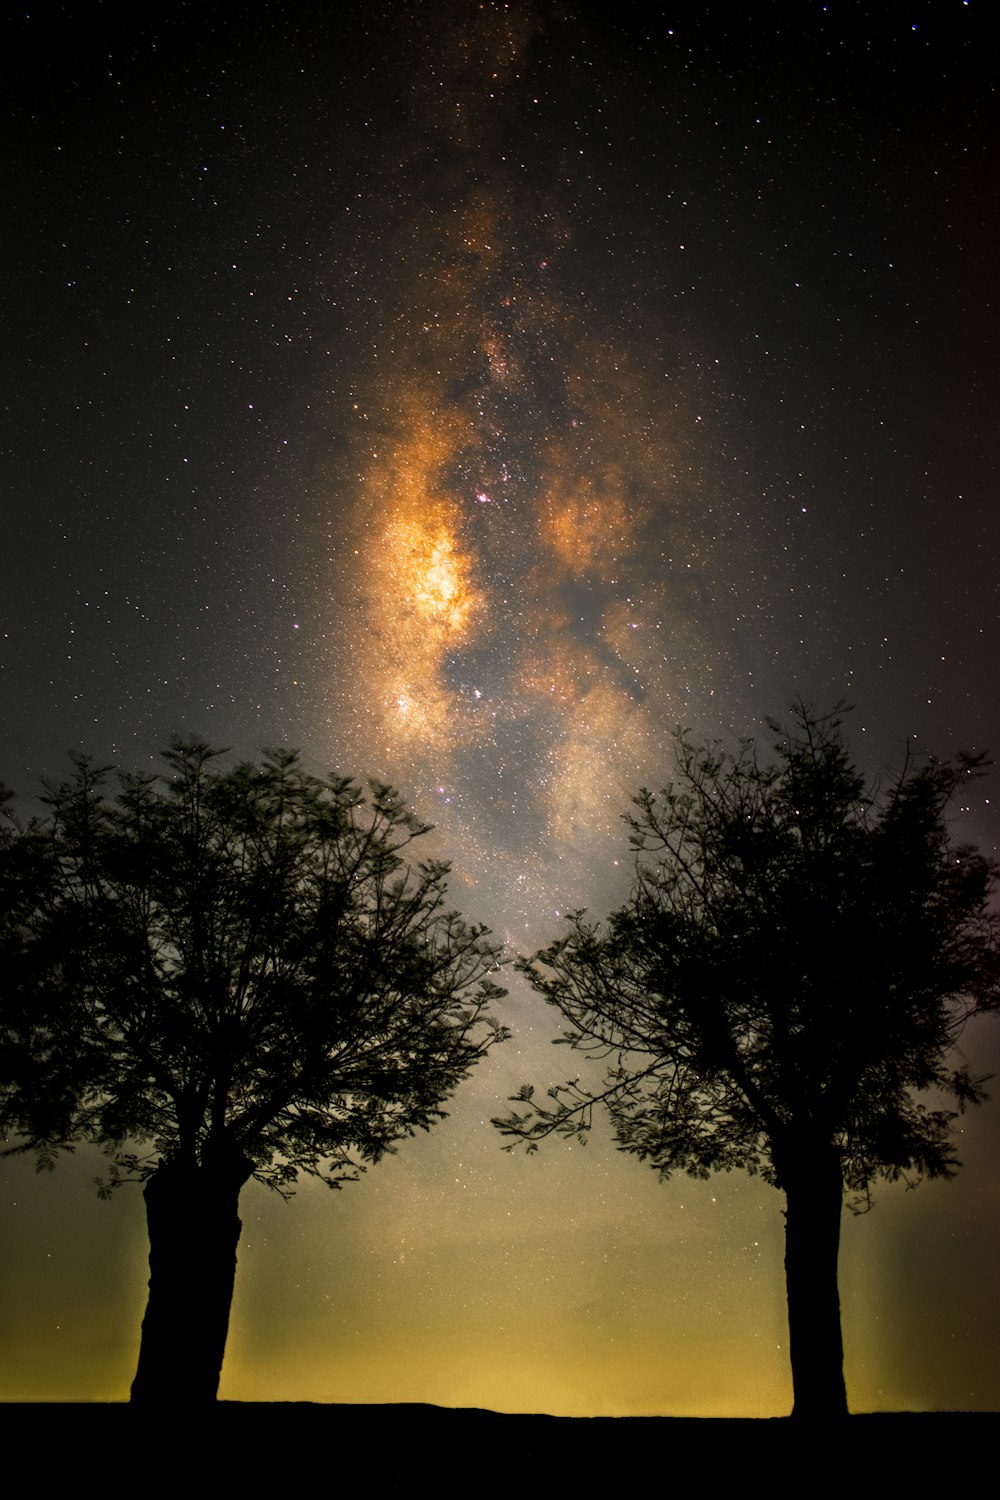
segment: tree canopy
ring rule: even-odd
[[[46,1098],[72,1099],[57,1133],[97,1141],[112,1154],[112,1179],[144,1178],[153,1255],[144,1355],[156,1296],[156,1225],[186,1223],[186,1240],[218,1241],[211,1204],[227,1203],[231,1297],[239,1190],[250,1175],[286,1193],[303,1172],[336,1187],[444,1115],[443,1103],[504,1031],[490,1014],[499,956],[484,927],[470,926],[446,904],[446,863],[406,861],[410,846],[426,832],[390,787],[308,775],[292,752],[275,751],[258,763],[220,769],[218,753],[199,741],[176,741],[166,755],[168,776],[122,775],[115,800],[105,793],[106,773],[81,757],[72,780],[49,791],[50,818],[29,830],[35,887],[20,891],[17,947],[31,973],[21,991],[35,996],[32,1025],[6,1025],[6,1119],[38,1138]],[[191,1324],[204,1247],[180,1276],[177,1244],[160,1253],[160,1267],[177,1286],[165,1323]],[[207,1301],[225,1304],[213,1374],[217,1384],[229,1299],[216,1288]],[[14,840],[4,866],[15,884]]]
[[[698,1177],[734,1167],[761,1174],[785,1193],[792,1353],[797,1411],[845,1409],[836,1276],[840,1210],[845,1188],[865,1201],[876,1178],[951,1176],[959,1165],[950,1133],[956,1112],[985,1098],[982,1084],[952,1050],[971,1015],[996,1006],[1000,976],[1000,937],[991,899],[998,871],[989,859],[950,838],[947,810],[959,787],[982,770],[982,758],[965,756],[952,763],[908,757],[900,774],[871,791],[850,760],[837,714],[821,717],[800,705],[770,757],[749,740],[733,754],[677,737],[675,778],[659,795],[642,792],[628,821],[638,866],[631,898],[602,925],[573,914],[568,934],[521,965],[534,986],[571,1023],[563,1041],[605,1064],[604,1086],[594,1089],[578,1078],[539,1098],[525,1085],[499,1129],[531,1149],[552,1132],[576,1137],[588,1131],[596,1104],[607,1108],[619,1147],[647,1161],[664,1177],[679,1169]]]
[[[0,1132],[6,1144],[2,1155],[25,1150],[35,1154],[39,1169],[52,1169],[59,1149],[70,1149],[80,1126],[79,1110],[85,1088],[95,1073],[88,1045],[80,1034],[79,1019],[69,1025],[65,995],[55,982],[61,934],[53,917],[53,865],[50,844],[37,823],[25,829],[7,805],[14,793],[0,786]]]

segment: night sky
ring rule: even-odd
[[[987,0],[797,3],[581,5],[540,0],[332,0],[326,4],[77,3],[26,5],[4,21],[3,541],[0,545],[0,774],[31,813],[41,777],[64,775],[70,748],[129,769],[151,768],[170,735],[196,732],[243,758],[278,744],[301,748],[307,768],[389,779],[436,829],[426,848],[452,859],[454,903],[522,953],[557,935],[565,909],[604,913],[626,898],[631,871],[622,814],[638,787],[664,783],[675,726],[731,742],[804,699],[855,704],[846,729],[864,771],[901,765],[907,739],[943,754],[1000,745],[997,661],[1000,112]],[[599,1131],[585,1149],[553,1141],[534,1159],[504,1154],[489,1121],[520,1082],[555,1083],[575,1071],[553,1017],[513,974],[499,1015],[515,1034],[458,1091],[449,1120],[338,1194],[307,1184],[289,1204],[250,1184],[222,1398],[434,1402],[569,1414],[772,1415],[790,1408],[779,1194],[739,1176],[664,1184]],[[999,1407],[1000,1103],[964,1120],[959,1182],[882,1189],[871,1214],[845,1223],[842,1280],[849,1397],[855,1409]],[[147,1270],[141,1194],[96,1201],[97,1153],[81,1149],[42,1181],[24,1160],[0,1169],[0,1398],[124,1399],[134,1370]],[[956,812],[955,835],[997,852],[996,776]],[[974,1066],[1000,1069],[1000,1028],[982,1022],[963,1044]]]

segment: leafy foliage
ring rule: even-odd
[[[35,890],[12,872],[31,943],[17,939],[34,1008],[6,1070],[7,1119],[38,1144],[38,1100],[56,1093],[65,1107],[59,1134],[102,1141],[115,1157],[110,1182],[151,1175],[159,1157],[198,1164],[242,1154],[260,1180],[286,1192],[303,1171],[336,1186],[382,1156],[398,1139],[434,1124],[456,1085],[504,1032],[490,1015],[499,955],[485,928],[467,925],[446,903],[447,864],[405,862],[409,846],[425,832],[391,788],[374,783],[366,796],[352,780],[308,776],[290,751],[224,771],[207,744],[176,740],[166,755],[169,776],[124,775],[115,801],[105,795],[106,772],[80,758],[72,781],[49,790],[50,819],[29,831],[32,847],[43,855]]]
[[[678,735],[675,780],[658,795],[642,792],[628,821],[638,869],[631,900],[602,927],[575,913],[567,936],[520,965],[534,986],[571,1023],[563,1041],[606,1064],[604,1087],[595,1092],[575,1079],[538,1100],[527,1086],[498,1128],[530,1149],[551,1132],[580,1138],[589,1129],[595,1104],[608,1108],[618,1143],[666,1176],[680,1168],[698,1177],[739,1167],[785,1187],[794,1162],[834,1147],[845,1184],[865,1202],[873,1179],[952,1175],[958,1164],[949,1132],[957,1111],[984,1098],[982,1081],[950,1061],[953,1045],[971,1014],[996,1006],[1000,966],[997,918],[990,904],[998,868],[973,849],[951,844],[945,810],[960,787],[982,771],[982,758],[907,763],[885,791],[868,792],[848,756],[837,714],[821,718],[799,705],[792,733],[782,734],[770,760],[748,741],[733,755]]]
[[[66,1011],[57,974],[58,924],[53,921],[52,885],[53,865],[49,843],[37,823],[24,828],[6,805],[14,794],[0,787],[0,1131],[9,1142],[4,1153],[27,1152],[34,1154],[38,1171],[53,1171],[59,1151],[70,1149],[78,1123],[77,1110],[89,1070],[83,1064],[84,1049],[77,1038],[66,1051],[72,1028],[59,1024]]]

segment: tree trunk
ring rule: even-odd
[[[848,1415],[843,1356],[838,1280],[838,1263],[843,1182],[839,1153],[828,1145],[812,1151],[799,1148],[778,1157],[779,1183],[786,1195],[786,1235],[785,1268],[794,1402],[792,1416],[798,1418],[836,1418]]]
[[[143,1322],[138,1367],[131,1389],[132,1403],[212,1403],[216,1398],[226,1342],[236,1267],[236,1250],[242,1226],[238,1214],[239,1193],[252,1172],[252,1165],[241,1153],[209,1166],[176,1160],[162,1163],[144,1187],[150,1245],[149,1297]]]

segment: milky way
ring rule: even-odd
[[[697,616],[718,569],[709,544],[740,545],[743,557],[725,559],[730,597],[749,553],[749,531],[725,492],[706,507],[691,472],[707,468],[698,440],[698,374],[666,349],[671,329],[661,312],[652,330],[637,327],[649,290],[595,288],[589,239],[610,236],[608,207],[589,218],[586,206],[607,194],[582,150],[575,161],[565,141],[531,129],[547,27],[524,11],[464,15],[420,48],[412,84],[397,79],[397,102],[412,127],[404,146],[394,137],[377,166],[393,186],[392,276],[379,285],[386,304],[354,405],[356,489],[342,631],[349,638],[363,618],[358,669],[337,702],[337,716],[359,724],[373,760],[434,791],[466,842],[513,850],[518,858],[584,844],[592,861],[597,835],[617,833],[617,813],[658,758],[666,732],[713,691],[718,645],[712,621]],[[571,57],[572,92],[585,112],[598,108],[583,64]]]

